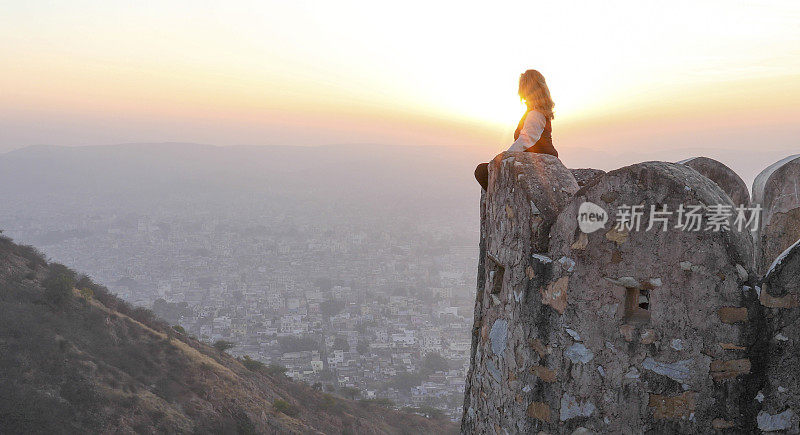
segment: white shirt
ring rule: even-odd
[[[540,112],[532,110],[527,114],[518,138],[507,151],[516,152],[522,152],[536,143],[539,139],[546,125],[546,116]]]

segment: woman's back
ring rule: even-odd
[[[558,153],[553,146],[552,135],[553,103],[544,77],[537,70],[528,70],[520,76],[519,89],[519,96],[525,101],[528,108],[518,125],[514,135],[515,141],[508,150],[514,152],[529,152],[547,154],[558,157]],[[475,173],[475,177],[485,191],[488,186],[488,163],[478,164]]]
[[[548,154],[558,157],[558,154],[553,145],[552,136],[552,124],[550,119],[540,112],[529,109],[525,114],[521,120],[514,135],[515,141],[507,151],[523,151]]]

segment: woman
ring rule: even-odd
[[[516,152],[530,152],[548,154],[558,157],[558,153],[553,146],[551,132],[552,132],[551,121],[554,117],[553,110],[554,104],[544,77],[538,70],[528,70],[520,75],[518,95],[526,102],[527,110],[519,123],[514,135],[515,141],[507,151]],[[482,163],[475,169],[475,177],[485,191],[488,184],[488,163]]]

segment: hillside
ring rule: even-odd
[[[326,394],[249,364],[250,369],[230,356],[178,332],[146,310],[129,306],[102,287],[60,265],[48,262],[33,248],[18,245],[0,236],[0,433],[75,433],[79,432],[168,433],[445,433],[455,431],[455,425]]]

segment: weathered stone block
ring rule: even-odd
[[[531,402],[526,411],[526,415],[531,418],[534,418],[544,422],[550,422],[551,410],[548,404],[541,402]]]
[[[727,360],[719,342],[746,346],[746,305],[741,292],[741,269],[752,270],[752,241],[748,233],[723,232],[643,231],[615,228],[612,221],[601,230],[586,234],[577,229],[577,210],[587,200],[613,215],[620,204],[666,205],[675,211],[680,204],[732,204],[729,196],[710,180],[684,165],[650,162],[623,168],[595,179],[570,199],[557,194],[554,208],[562,211],[546,225],[543,215],[553,188],[542,189],[538,171],[530,183],[521,169],[539,164],[518,165],[499,156],[490,170],[490,186],[486,194],[485,230],[487,266],[483,272],[487,277],[492,262],[501,262],[506,274],[504,289],[498,295],[501,305],[483,303],[480,316],[485,326],[500,318],[508,323],[505,349],[494,349],[493,340],[476,343],[465,407],[473,409],[473,414],[466,413],[462,428],[465,432],[492,431],[495,424],[527,432],[570,433],[580,427],[595,432],[700,431],[710,428],[714,417],[737,423],[742,419],[736,405],[721,407],[716,401],[743,393],[744,389],[736,376],[717,386],[709,373],[712,359]],[[682,413],[696,411],[695,419],[679,418]],[[545,413],[559,408],[558,422]],[[505,292],[523,295],[519,299],[503,297]],[[537,207],[524,207],[531,200]],[[678,340],[678,349],[668,346]]]
[[[560,278],[541,289],[541,297],[544,304],[550,306],[560,314],[563,314],[566,308],[567,301],[568,277],[565,276]]]
[[[595,405],[588,401],[580,402],[574,397],[568,393],[564,393],[561,400],[560,415],[560,419],[562,422],[573,418],[586,417],[590,417],[595,413],[596,409]]]
[[[506,152],[498,155],[489,164],[489,182],[486,194],[488,253],[505,265],[525,252],[530,250],[522,245],[534,242],[534,252],[545,252],[549,229],[561,209],[579,188],[575,178],[559,159],[550,155],[525,152]]]
[[[800,153],[783,159],[768,167],[757,176],[753,185],[753,204],[760,204],[763,209],[759,230],[756,236],[756,250],[758,270],[763,273],[776,258],[781,253],[797,241],[800,237]]]
[[[800,406],[800,343],[800,303],[800,240],[781,254],[772,264],[763,280],[761,291],[760,300],[764,308],[768,329],[764,351],[766,367],[764,378],[765,384],[761,390],[762,398],[762,408],[758,416],[758,427],[765,431],[783,430],[789,433],[798,433]]]
[[[681,205],[746,205],[739,177],[711,159],[693,159],[682,164],[646,162],[584,179],[580,191],[572,174],[548,156],[502,154],[490,164],[490,186],[481,199],[481,241],[472,353],[465,396],[462,432],[591,433],[704,433],[712,430],[740,433],[763,431],[798,432],[800,401],[800,322],[800,233],[800,210],[797,185],[800,155],[778,162],[760,175],[754,187],[754,200],[768,208],[759,233],[759,262],[770,257],[763,280],[755,273],[753,241],[748,232],[734,228],[724,231],[682,231],[669,224],[649,231],[649,208],[675,210]],[[577,220],[578,211],[587,201],[614,217],[620,205],[640,205],[645,212],[637,229],[617,227],[612,219],[594,232],[580,230]]]
[[[718,311],[718,315],[721,322],[729,324],[747,321],[748,312],[746,307],[721,307]]]
[[[652,394],[649,398],[648,407],[652,408],[653,414],[653,418],[657,420],[662,419],[687,419],[695,412],[695,397],[696,393],[689,391],[682,394],[671,396]]]
[[[579,186],[582,187],[586,185],[607,172],[598,169],[584,168],[579,169],[569,169],[575,178]]]
[[[535,374],[538,378],[545,382],[550,383],[557,381],[557,372],[546,367],[536,365],[531,368],[531,372]]]
[[[745,374],[749,374],[751,369],[751,363],[749,359],[738,359],[727,361],[715,360],[711,362],[710,369],[710,374],[715,381],[726,379],[734,378]]]
[[[560,322],[581,333],[585,347],[595,355],[589,362],[575,362],[567,357],[558,373],[572,372],[572,376],[558,379],[564,390],[597,406],[597,415],[582,423],[583,427],[602,432],[646,431],[667,432],[705,432],[717,417],[746,427],[738,403],[725,403],[725,398],[750,393],[744,378],[750,369],[737,363],[723,364],[715,375],[726,382],[715,382],[711,374],[712,360],[742,360],[741,356],[720,348],[719,343],[732,343],[745,349],[753,335],[749,333],[748,308],[756,303],[755,299],[746,300],[741,290],[742,274],[737,264],[748,274],[753,268],[750,232],[681,231],[673,220],[665,230],[660,224],[649,230],[650,208],[676,210],[681,206],[719,204],[733,206],[730,197],[715,183],[688,166],[658,162],[647,162],[612,171],[579,191],[552,226],[549,257],[570,256],[576,264],[568,280],[566,306]],[[616,216],[619,206],[641,205],[644,211],[639,228],[617,226],[613,220],[600,230],[587,234],[581,250],[574,249],[577,240],[585,236],[578,225],[578,209],[587,201],[604,208],[610,216]],[[693,418],[667,418],[677,414],[670,404],[687,398],[687,389],[692,391]],[[626,385],[615,400],[604,400],[611,385]],[[575,371],[581,365],[600,366],[607,375],[599,377],[596,370]],[[609,313],[603,307],[618,303],[620,309]],[[669,345],[677,340],[677,349]]]
[[[798,416],[793,410],[788,409],[780,413],[773,415],[769,414],[768,412],[762,411],[757,415],[758,428],[765,432],[780,432],[798,434]]]
[[[473,339],[470,367],[465,395],[463,430],[469,432],[492,432],[496,425],[506,428],[531,427],[543,427],[551,420],[549,410],[557,409],[560,397],[533,396],[536,383],[556,382],[556,371],[549,369],[544,360],[550,356],[552,349],[549,344],[525,333],[523,326],[530,322],[531,313],[527,312],[529,299],[536,298],[538,304],[557,315],[557,310],[564,310],[567,296],[563,291],[566,287],[566,276],[571,270],[570,259],[558,257],[558,262],[546,256],[549,229],[561,209],[579,188],[571,172],[554,156],[530,153],[502,153],[489,164],[489,184],[481,199],[481,232],[478,286],[475,309],[475,323]],[[551,307],[542,306],[538,286],[534,290],[531,283],[551,283]],[[565,281],[557,281],[564,275]]]
[[[693,157],[677,163],[690,167],[711,180],[719,186],[730,198],[735,206],[748,206],[750,203],[750,196],[747,186],[738,174],[722,163],[716,160],[705,157]]]

